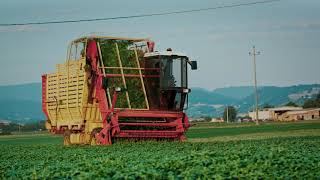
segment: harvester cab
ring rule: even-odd
[[[160,73],[160,78],[156,79],[147,79],[146,81],[147,89],[149,94],[155,94],[150,97],[151,105],[149,106],[153,109],[156,109],[178,111],[183,111],[184,106],[188,104],[186,101],[189,92],[192,92],[188,87],[188,78],[187,74],[188,70],[188,64],[190,64],[192,69],[197,69],[197,65],[196,61],[190,61],[186,54],[173,52],[171,48],[168,48],[167,51],[161,52],[152,52],[144,54],[145,66],[147,68],[152,68],[159,69]]]
[[[180,140],[184,140],[186,131],[189,127],[188,117],[184,110],[188,100],[188,93],[192,90],[188,89],[188,63],[192,69],[197,69],[197,62],[191,61],[185,54],[173,52],[170,48],[164,52],[154,51],[154,43],[148,39],[140,39],[109,37],[85,37],[72,41],[69,47],[66,63],[57,65],[55,73],[42,75],[42,107],[47,119],[46,127],[54,134],[64,134],[64,144],[99,144],[103,145],[112,144],[115,140],[123,138],[154,139],[161,139],[166,138]]]

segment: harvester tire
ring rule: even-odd
[[[64,142],[63,142],[65,146],[70,146],[71,144],[70,137],[71,133],[70,130],[65,130],[64,133],[63,138],[64,136]]]
[[[179,139],[177,139],[181,142],[183,142],[187,141],[187,139],[185,135],[183,135],[179,136]]]
[[[92,145],[100,145],[100,142],[97,140],[96,135],[103,129],[101,128],[97,128],[93,129],[90,135],[90,137],[89,144]]]

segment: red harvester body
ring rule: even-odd
[[[186,130],[190,127],[187,115],[183,111],[187,104],[188,94],[190,90],[187,85],[187,64],[191,65],[192,69],[196,69],[196,61],[190,61],[188,57],[180,53],[170,51],[160,52],[154,52],[154,43],[148,39],[140,39],[105,37],[86,37],[75,40],[70,44],[66,64],[57,64],[57,72],[50,74],[46,74],[42,76],[43,101],[42,106],[47,119],[46,127],[54,134],[64,134],[64,144],[94,144],[109,145],[117,138],[149,138],[156,139],[167,138],[179,140],[184,140]]]

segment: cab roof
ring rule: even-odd
[[[144,57],[148,57],[161,56],[176,56],[187,57],[186,54],[180,52],[168,51],[162,51],[160,52],[156,51],[154,52],[149,52],[144,54]]]

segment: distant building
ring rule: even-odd
[[[238,118],[242,118],[250,116],[247,114],[249,113],[238,113],[237,116]]]
[[[189,117],[189,121],[192,122],[201,121],[205,121],[205,118],[201,117],[196,118],[198,117]]]
[[[0,124],[6,125],[10,125],[8,124],[12,123],[8,120],[0,120]]]
[[[270,117],[271,115],[270,119],[277,121],[281,121],[281,118],[282,114],[283,114],[290,111],[296,111],[304,109],[301,107],[284,106],[282,106],[282,107],[274,108],[272,108],[268,109],[270,113]]]
[[[222,118],[213,118],[212,117],[211,122],[224,122],[224,119]]]
[[[258,114],[259,120],[268,120],[272,119],[271,116],[271,114],[269,110],[261,110],[263,111],[258,111]],[[256,120],[257,119],[256,117],[256,113],[254,110],[253,112],[249,112],[248,115],[252,120]]]
[[[307,120],[311,120],[320,119],[320,108],[315,108],[317,109],[307,109],[292,111],[288,111],[277,118],[281,121],[290,121]]]
[[[303,107],[298,107],[282,106],[284,107],[272,108],[259,111],[258,110],[259,120],[264,120],[283,121],[290,121],[305,120],[309,120],[320,119],[320,108],[306,109],[301,108]],[[255,111],[253,112],[249,112],[249,117],[253,118],[251,119],[256,119],[256,113]]]

